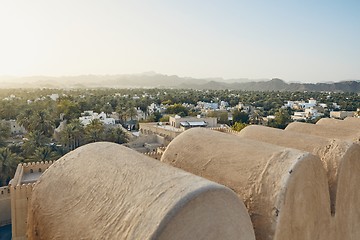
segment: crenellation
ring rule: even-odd
[[[9,198],[10,196],[10,187],[8,186],[2,186],[4,187],[0,187],[0,199]]]
[[[27,215],[28,208],[28,204],[31,199],[33,189],[36,181],[41,174],[48,168],[52,165],[53,161],[39,161],[35,162],[30,162],[20,163],[18,166],[14,177],[9,185],[10,190],[11,208],[11,218],[13,239],[23,239],[26,233]]]
[[[147,156],[148,156],[157,160],[160,160],[162,155],[163,155],[163,152],[161,152],[157,150],[157,151],[142,153]]]
[[[9,186],[2,186],[4,187],[0,187],[0,226],[11,224],[11,191]]]

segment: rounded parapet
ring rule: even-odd
[[[360,129],[344,128],[325,125],[314,124],[295,122],[291,122],[285,129],[285,131],[290,131],[308,134],[322,137],[331,138],[335,138],[344,140],[359,141],[360,137]]]
[[[332,214],[335,214],[336,201],[339,172],[341,170],[341,166],[344,162],[355,161],[348,158],[351,154],[349,156],[348,152],[354,152],[360,155],[360,145],[349,141],[325,138],[314,135],[308,135],[303,133],[288,131],[267,127],[253,125],[255,126],[249,126],[241,131],[239,135],[241,137],[260,141],[275,144],[280,146],[292,148],[310,152],[320,158],[327,173],[331,198],[332,210]]]
[[[40,178],[34,187],[28,217],[28,239],[160,239],[234,239],[255,240],[250,218],[244,205],[234,192],[224,186],[218,184],[164,164],[120,145],[111,143],[94,143],[78,148],[64,156],[52,165]]]
[[[360,119],[357,119],[357,121],[350,120],[344,121],[346,120],[341,120],[330,118],[322,118],[315,124],[320,125],[331,126],[337,128],[347,128],[354,129],[356,130],[360,128]],[[355,119],[357,118],[353,118],[351,119]]]
[[[227,186],[232,189],[242,198],[250,213],[254,227],[257,240],[283,240],[294,239],[298,240],[311,239],[328,239],[331,233],[327,230],[330,223],[330,204],[327,179],[325,171],[319,158],[307,152],[281,147],[228,134],[202,129],[190,129],[179,136],[170,143],[162,157],[161,161]]]
[[[340,166],[339,165],[337,180],[338,178],[337,189],[337,196],[335,218],[335,226],[336,232],[335,239],[360,239],[360,192],[359,188],[360,182],[360,177],[359,144],[354,144],[343,152],[343,160]]]
[[[352,122],[352,123],[360,125],[360,118],[358,117],[347,117],[343,120],[345,121]]]

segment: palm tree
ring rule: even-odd
[[[22,126],[28,131],[30,131],[31,118],[33,114],[33,110],[29,108],[20,113],[17,118],[17,123]]]
[[[49,146],[43,146],[45,147],[40,147],[36,149],[34,153],[30,158],[33,161],[44,161],[55,160],[60,157],[59,156],[56,152],[53,152]]]
[[[119,117],[122,123],[126,122],[126,116],[127,118],[126,109],[119,105],[116,107],[116,111],[119,115]]]
[[[10,136],[10,127],[9,123],[8,123],[4,121],[0,121],[0,147],[5,147],[6,145],[5,140],[9,138]]]
[[[80,121],[78,119],[74,119],[70,123],[66,125],[65,129],[61,131],[60,136],[61,142],[65,147],[67,151],[69,151],[73,150],[78,147],[81,146],[83,137],[84,137],[84,128]]]
[[[88,142],[95,142],[103,140],[104,136],[104,132],[105,128],[102,122],[98,119],[93,119],[85,128],[85,136]]]
[[[116,143],[121,144],[128,142],[128,137],[124,131],[120,127],[116,127],[114,128],[109,128],[106,134],[106,140],[112,142]]]
[[[52,136],[54,130],[54,126],[55,126],[53,122],[50,118],[51,118],[49,113],[45,110],[41,110],[36,112],[35,112],[33,116],[31,118],[30,129],[32,130],[36,130],[42,132],[45,136],[50,137]]]
[[[16,154],[12,153],[10,149],[6,147],[2,148],[0,148],[0,186],[7,185],[9,180],[14,174],[16,170],[17,164],[19,163],[19,159]]]
[[[42,132],[38,131],[32,131],[34,132],[29,132],[26,136],[27,138],[22,146],[25,157],[33,155],[33,154],[37,148],[44,146],[48,141],[48,139],[44,136]]]
[[[128,118],[129,116],[132,121],[133,119],[133,117],[136,116],[137,112],[135,108],[134,107],[130,107],[126,112],[126,115]]]

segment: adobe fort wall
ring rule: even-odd
[[[355,124],[359,124],[360,122],[360,118],[358,117],[346,117],[344,120],[344,121],[351,122]]]
[[[330,214],[330,201],[326,173],[319,158],[307,152],[282,147],[248,139],[244,139],[237,136],[204,129],[190,129],[173,140],[167,148],[162,157],[161,161],[227,186],[235,191],[244,202],[247,207],[253,223],[257,240],[280,240],[331,239],[332,233],[328,228],[331,223]]]
[[[351,120],[346,120],[348,121],[336,119],[330,118],[322,118],[315,124],[319,125],[323,125],[330,126],[337,128],[342,128],[359,129],[360,127],[360,119],[357,119],[357,121]],[[353,118],[351,119],[355,119],[357,118]]]
[[[81,235],[81,239],[180,239],[234,239],[255,240],[251,221],[244,205],[234,192],[221,185],[164,164],[118,144],[108,143],[94,143],[80,147],[64,156],[50,167],[40,178],[34,187],[28,214],[28,239],[78,239]]]
[[[335,138],[345,140],[350,140],[355,142],[359,141],[360,137],[360,129],[345,128],[341,128],[325,125],[313,124],[297,122],[291,122],[285,129],[285,131],[290,131],[302,133],[312,135],[329,138]]]
[[[14,240],[21,239],[26,239],[26,229],[27,221],[28,205],[31,198],[33,185],[37,178],[33,181],[29,180],[25,180],[27,175],[33,175],[38,176],[44,172],[53,162],[51,161],[47,161],[43,162],[20,163],[17,168],[14,178],[10,182],[9,186],[11,194],[11,213],[12,233],[12,237]]]
[[[162,155],[164,154],[160,152],[148,152],[143,154],[154,159],[159,160],[160,160]]]
[[[11,207],[10,188],[7,186],[2,186],[4,187],[0,187],[0,226],[4,226],[10,224],[11,224]]]
[[[251,139],[306,151],[310,152],[320,157],[322,161],[323,165],[326,170],[329,184],[332,214],[333,216],[332,222],[336,222],[333,228],[336,228],[337,239],[359,239],[360,237],[360,210],[355,206],[360,206],[360,193],[357,189],[360,184],[360,177],[358,173],[360,169],[360,163],[359,159],[360,153],[360,145],[349,141],[344,141],[336,139],[331,139],[272,128],[260,126],[248,126],[240,132],[239,136],[247,139]]]
[[[10,186],[11,196],[11,210],[12,232],[12,239],[16,240],[17,239],[26,239],[26,231],[27,219],[28,205],[31,198],[32,192],[33,184],[29,183],[30,184],[25,184],[14,186]]]
[[[226,133],[235,134],[235,135],[239,133],[240,132],[231,129],[231,128],[218,127],[215,127],[211,128],[208,129],[212,130]]]

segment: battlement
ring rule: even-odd
[[[163,155],[163,152],[157,152],[153,151],[155,152],[148,152],[143,154],[147,156],[148,156],[157,160],[160,160],[162,155]]]
[[[10,188],[7,186],[2,186],[4,187],[0,187],[0,199],[10,198]]]
[[[16,186],[10,185],[9,186],[10,191],[11,193],[11,197],[13,197],[13,196],[17,198],[21,197],[22,198],[30,198],[31,196],[32,191],[34,186],[35,186],[35,183],[27,183],[25,184],[21,184]]]
[[[42,161],[38,162],[29,162],[21,163],[17,164],[20,165],[24,167],[38,166],[41,165],[50,165],[55,161]]]
[[[24,168],[24,173],[26,173],[36,170],[34,171],[42,172],[48,168],[49,166],[53,164],[53,161],[44,161],[46,162],[40,161],[42,162],[36,162],[20,163],[19,165]]]
[[[212,128],[208,128],[211,130],[217,131],[225,133],[233,134],[237,135],[239,132],[236,131],[229,128],[219,127],[214,127]]]
[[[7,186],[2,186],[4,187],[0,187],[0,226],[11,224],[11,197],[10,192],[11,194],[10,188]]]
[[[158,153],[164,153],[166,149],[166,147],[158,147],[157,150]]]
[[[13,186],[18,186],[22,184],[30,183],[35,182],[48,167],[53,164],[53,161],[42,161],[40,162],[35,162],[19,163],[15,174],[13,179],[11,180],[10,184]]]

